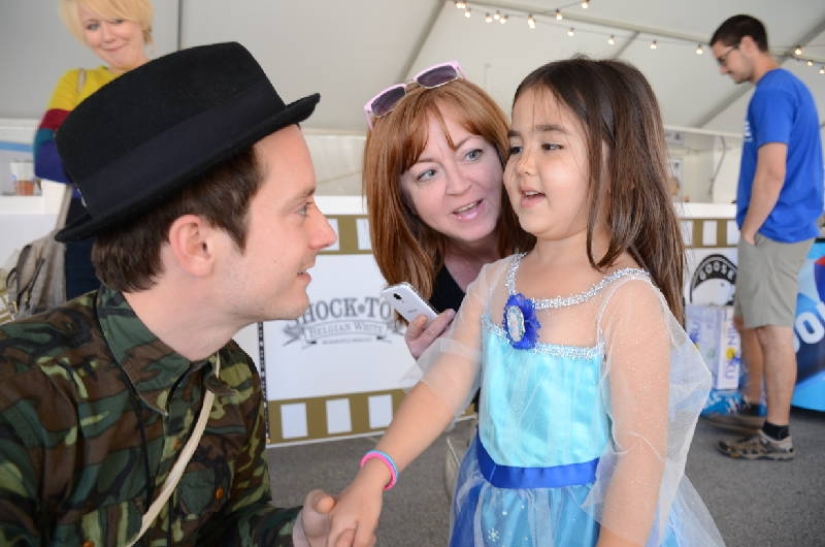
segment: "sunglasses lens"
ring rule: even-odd
[[[416,81],[422,86],[428,88],[438,87],[459,78],[456,68],[450,65],[441,65],[419,75]]]
[[[387,89],[370,101],[365,108],[368,125],[372,127],[373,120],[389,114],[407,93],[407,84],[398,84]],[[439,87],[463,77],[457,65],[452,63],[435,66],[420,73],[413,79],[417,84],[428,89]]]
[[[390,88],[374,99],[371,105],[372,115],[377,118],[381,117],[389,113],[395,105],[406,93],[405,86],[395,86]]]

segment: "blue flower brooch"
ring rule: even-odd
[[[536,315],[534,303],[522,293],[510,295],[504,307],[503,327],[511,346],[517,349],[532,349],[536,345],[538,337],[538,331],[541,325]]]

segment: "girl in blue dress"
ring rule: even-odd
[[[353,545],[367,545],[380,513],[382,489],[393,486],[402,470],[425,449],[464,408],[476,385],[481,385],[478,434],[462,463],[454,495],[450,546],[712,546],[724,544],[706,508],[683,472],[697,417],[710,390],[710,373],[681,326],[684,252],[680,228],[668,194],[664,132],[655,96],[642,73],[626,63],[578,58],[540,66],[521,83],[515,95],[504,184],[522,227],[538,239],[533,250],[487,265],[472,285],[450,330],[418,360],[424,375],[410,392],[377,447],[363,458],[361,470],[332,511],[333,537],[342,530],[355,528]]]

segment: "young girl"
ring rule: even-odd
[[[462,406],[478,380],[482,384],[478,435],[462,463],[453,503],[451,546],[708,546],[724,544],[709,513],[683,473],[695,423],[710,387],[710,373],[680,325],[683,255],[681,235],[665,183],[667,178],[663,129],[654,93],[639,71],[622,62],[576,59],[547,64],[526,77],[515,94],[509,156],[504,176],[506,189],[522,226],[538,239],[533,249],[486,266],[470,289],[448,335],[437,341],[418,361],[428,372],[409,394],[377,448],[362,459],[362,468],[333,511],[333,533],[357,526],[355,545],[365,545],[374,530],[380,510],[382,489],[394,485],[399,473],[434,440]]]
[[[411,354],[417,359],[432,342],[445,331],[461,304],[467,288],[479,273],[483,265],[532,246],[533,238],[521,229],[503,185],[503,175],[508,149],[508,120],[500,106],[480,87],[466,79],[459,64],[454,61],[435,65],[421,71],[409,83],[390,86],[370,99],[365,106],[368,128],[364,151],[363,184],[368,213],[373,255],[386,283],[411,282],[440,315],[429,323],[423,315],[408,323],[404,336]],[[472,432],[448,437],[445,464],[445,491],[451,497],[460,460],[471,439]],[[472,401],[478,409],[476,396]]]

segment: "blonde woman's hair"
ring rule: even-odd
[[[152,44],[152,24],[154,12],[151,0],[59,0],[59,12],[62,20],[72,35],[82,44],[86,44],[84,29],[80,16],[80,7],[84,7],[89,10],[108,20],[119,19],[136,22],[142,28],[145,45]]]

